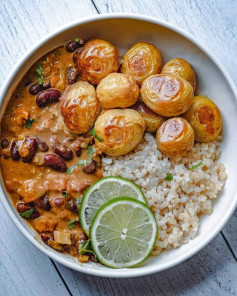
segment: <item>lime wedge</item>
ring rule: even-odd
[[[88,188],[83,197],[81,203],[79,211],[79,217],[81,225],[85,233],[89,236],[89,228],[94,217],[98,209],[104,204],[108,201],[114,198],[122,196],[127,196],[138,200],[147,204],[146,198],[141,190],[137,185],[130,181],[119,177],[106,177],[101,179]]]
[[[145,260],[153,250],[158,236],[158,226],[154,215],[147,205],[132,198],[126,197],[119,197],[108,202],[99,209],[92,222],[90,230],[90,237],[93,249],[100,262],[112,268],[126,268],[135,266]]]

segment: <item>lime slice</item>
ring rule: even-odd
[[[141,190],[137,185],[130,181],[119,177],[106,177],[101,179],[88,188],[83,197],[81,203],[79,213],[79,217],[81,225],[85,233],[89,236],[89,228],[94,217],[99,208],[108,201],[114,198],[122,196],[128,196],[136,199],[147,204],[146,198]]]
[[[119,197],[108,202],[100,208],[93,220],[90,230],[90,236],[93,249],[100,262],[112,268],[125,268],[132,267],[140,263],[146,259],[154,248],[158,233],[158,226],[154,215],[147,205],[130,197]]]

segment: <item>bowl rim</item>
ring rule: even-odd
[[[140,268],[114,270],[111,273],[111,269],[105,270],[85,267],[79,264],[76,264],[47,249],[36,240],[35,238],[18,220],[15,213],[7,201],[8,198],[5,193],[1,183],[0,190],[0,195],[2,196],[1,201],[6,211],[11,219],[23,235],[37,248],[52,259],[65,266],[74,270],[87,274],[96,276],[116,278],[123,278],[143,276],[159,272],[175,266],[190,258],[202,249],[217,235],[231,217],[237,205],[237,191],[233,197],[233,200],[235,200],[215,229],[199,244],[187,253],[166,264],[151,267],[146,269]],[[216,65],[225,77],[237,101],[237,89],[232,79],[227,71],[211,51],[205,46],[194,36],[173,24],[155,17],[141,14],[129,13],[103,13],[105,14],[92,15],[67,24],[41,38],[39,42],[28,50],[25,54],[16,64],[11,72],[8,76],[0,91],[0,109],[4,97],[15,76],[21,67],[33,53],[37,51],[41,46],[52,38],[66,30],[89,22],[106,19],[114,19],[118,18],[123,19],[133,19],[148,22],[165,27],[179,34],[189,40],[203,51]]]

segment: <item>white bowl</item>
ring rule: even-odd
[[[208,96],[214,100],[220,108],[223,116],[224,130],[223,152],[220,161],[225,164],[228,176],[226,184],[220,195],[214,203],[213,212],[210,216],[202,216],[199,234],[187,244],[175,249],[167,251],[156,257],[151,257],[138,267],[130,269],[111,269],[99,264],[90,263],[82,264],[78,262],[76,258],[58,252],[44,244],[34,230],[28,227],[26,223],[16,211],[1,181],[0,193],[2,202],[7,212],[18,228],[33,245],[53,259],[68,267],[88,274],[109,277],[129,277],[142,276],[161,271],[181,263],[199,251],[211,241],[218,233],[231,216],[237,204],[237,167],[237,155],[236,151],[237,143],[237,103],[234,86],[227,72],[214,56],[193,37],[170,24],[148,16],[128,14],[107,14],[90,17],[69,25],[46,37],[27,53],[15,67],[2,89],[0,96],[1,110],[2,115],[11,94],[21,78],[35,61],[48,52],[68,40],[77,37],[84,39],[96,37],[108,40],[116,46],[122,55],[132,44],[143,40],[155,44],[161,51],[164,62],[175,57],[182,57],[191,62],[197,74],[198,80],[198,88],[196,93]]]

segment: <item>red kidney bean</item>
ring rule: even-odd
[[[1,140],[1,148],[3,149],[7,148],[9,144],[9,140],[6,138],[5,138]]]
[[[38,145],[38,149],[43,152],[45,152],[49,150],[49,148],[46,142],[42,141],[39,137],[36,137],[36,140]]]
[[[68,52],[72,52],[79,48],[83,46],[84,43],[83,40],[79,39],[79,40],[78,42],[74,41],[71,41],[66,44],[66,49]]]
[[[45,194],[39,198],[35,201],[35,204],[38,208],[48,211],[52,208],[51,207],[48,196]]]
[[[95,262],[93,263],[98,263],[99,261],[98,260],[93,254],[89,253],[89,257],[90,261]]]
[[[55,89],[47,89],[49,90],[44,90],[39,93],[36,98],[36,103],[38,107],[44,107],[49,104],[60,101],[59,100],[60,95],[61,97],[61,92],[59,90]]]
[[[67,203],[66,208],[74,212],[77,212],[78,210],[77,204],[76,204],[75,200],[69,200]]]
[[[39,217],[40,215],[40,214],[35,208],[32,214],[29,219],[33,220]]]
[[[43,89],[49,89],[51,87],[51,83],[49,82],[44,82],[42,86],[43,86]]]
[[[77,79],[77,73],[75,69],[71,67],[70,68],[69,66],[68,71],[67,77],[69,85],[76,83]]]
[[[84,242],[88,239],[85,233],[83,232],[82,231],[79,235],[79,239],[78,243],[80,244]]]
[[[61,172],[66,172],[67,168],[67,166],[63,160],[58,156],[54,154],[45,154],[44,159],[44,164],[49,167],[50,167],[54,170]]]
[[[13,141],[10,148],[10,154],[12,158],[14,161],[18,161],[20,159],[19,148],[16,141]]]
[[[29,90],[30,94],[35,95],[39,93],[39,92],[43,90],[43,86],[38,84],[38,83],[34,84],[29,88]]]
[[[21,213],[31,209],[31,206],[24,202],[18,202],[16,206],[18,212]]]
[[[59,207],[60,206],[64,203],[64,198],[55,198],[54,201],[55,206]]]
[[[37,143],[36,139],[31,137],[27,136],[25,139],[24,143],[21,145],[24,145],[26,150],[27,150],[28,154],[26,156],[22,157],[22,161],[25,163],[27,163],[31,162],[35,154],[37,147]]]
[[[73,158],[73,154],[72,150],[70,150],[67,146],[60,144],[62,143],[57,143],[54,147],[54,152],[61,157],[61,158],[65,160],[69,160]]]
[[[51,232],[41,232],[41,235],[40,233],[42,241],[46,244],[47,244],[49,239],[52,239],[53,241],[53,233]]]
[[[97,166],[97,162],[94,160],[92,160],[91,163],[83,167],[83,172],[87,174],[93,174],[96,170]]]
[[[80,157],[81,155],[82,150],[80,146],[78,149],[77,147],[77,150],[75,152],[77,157]]]

